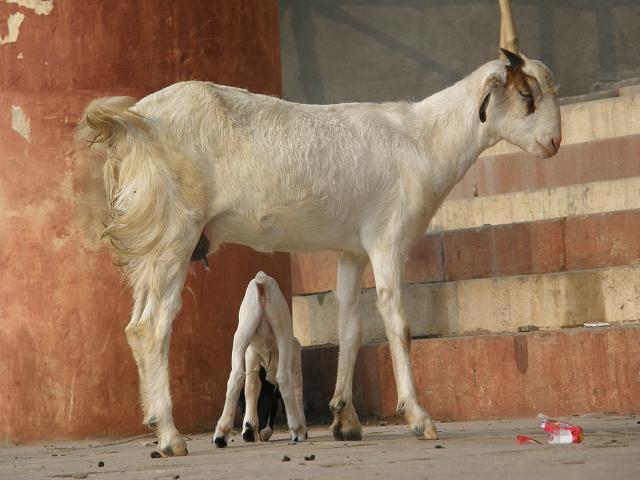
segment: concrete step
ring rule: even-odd
[[[640,209],[524,223],[480,227],[475,229],[440,232],[423,236],[411,250],[405,265],[404,283],[440,282],[465,279],[571,271],[632,264],[640,261]],[[292,255],[292,289],[294,296],[334,290],[337,270],[337,254],[333,252]],[[369,288],[376,286],[370,266],[366,269],[363,279],[363,287]]]
[[[533,325],[540,329],[549,330],[578,326],[585,322],[605,321],[618,324],[637,323],[640,319],[640,265],[636,265],[557,273],[464,280],[449,282],[404,285],[402,290],[404,310],[413,337],[463,335],[486,333],[517,332],[519,328]],[[293,297],[293,311],[294,333],[304,347],[338,342],[337,302],[333,292]],[[368,343],[386,340],[382,319],[376,307],[376,291],[372,288],[363,290],[360,301],[363,323],[363,342]]]
[[[411,359],[419,399],[435,419],[459,420],[531,417],[541,412],[561,416],[593,412],[640,412],[640,327],[575,329],[550,332],[416,340],[412,342]],[[361,348],[356,364],[354,380],[354,404],[360,415],[391,415],[395,413],[397,399],[389,348],[385,342]],[[303,349],[304,394],[311,411],[326,412],[333,393],[337,363],[337,346],[323,346]]]
[[[594,214],[640,208],[640,176],[615,180],[541,189],[534,191],[515,192],[506,194],[455,200],[444,202],[430,223],[428,232],[473,228],[489,225],[496,225],[535,221],[572,216]]]

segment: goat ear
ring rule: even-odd
[[[479,106],[478,111],[480,120],[483,124],[486,120],[486,111],[489,105],[491,94],[494,89],[500,85],[504,85],[505,80],[504,76],[501,71],[499,74],[494,72],[484,81],[479,98]]]
[[[487,93],[479,107],[479,117],[481,122],[484,123],[486,120],[486,111],[489,104],[491,93],[490,91],[489,93]]]
[[[501,51],[505,56],[514,70],[520,68],[524,65],[524,59],[518,54],[505,49],[500,48]]]

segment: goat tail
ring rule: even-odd
[[[96,143],[110,145],[117,143],[126,132],[134,127],[143,132],[147,132],[148,128],[142,115],[130,109],[137,103],[132,97],[121,96],[117,97],[106,97],[93,100],[87,107],[76,129],[76,140],[85,141],[91,144]]]
[[[254,278],[258,294],[259,303],[263,311],[265,311],[268,302],[267,283],[270,278],[268,275],[261,271],[259,271]]]
[[[141,258],[150,255],[157,261],[166,260],[188,259],[198,239],[207,211],[206,185],[199,165],[170,140],[170,133],[163,134],[156,130],[161,128],[150,119],[131,109],[137,103],[131,97],[113,97],[94,100],[87,108],[77,128],[76,139],[89,143],[100,151],[106,159],[104,167],[104,181],[109,203],[111,220],[101,235],[110,241],[118,257],[118,264],[125,267],[128,274],[135,276],[135,270],[142,268]]]

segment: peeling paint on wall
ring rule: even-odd
[[[10,15],[7,22],[8,24],[8,34],[4,37],[0,36],[0,45],[11,43],[15,43],[17,40],[20,28],[21,25],[25,17],[23,13],[17,12]]]
[[[24,138],[28,142],[30,142],[30,120],[23,111],[20,106],[12,105],[11,110],[11,123],[12,129]]]
[[[6,0],[6,3],[12,3],[32,10],[38,15],[49,15],[53,9],[53,0]]]

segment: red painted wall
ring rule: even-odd
[[[0,442],[17,442],[41,439],[128,435],[142,431],[137,389],[137,373],[123,331],[130,313],[130,293],[123,287],[108,248],[98,240],[106,214],[100,164],[82,157],[72,143],[73,129],[85,105],[95,97],[109,95],[141,96],[180,80],[205,79],[270,94],[281,93],[277,4],[275,0],[160,2],[152,0],[121,0],[117,2],[68,0],[56,3],[48,16],[14,4],[0,3],[0,39],[9,37],[8,17],[19,12],[24,16],[15,42],[0,44],[0,255]],[[212,259],[211,275],[198,266],[189,278],[183,297],[184,307],[174,325],[170,360],[176,425],[185,432],[211,429],[221,409],[230,361],[231,339],[237,320],[237,311],[247,282],[260,268],[275,276],[288,296],[290,289],[289,255],[260,255],[246,248],[226,246]],[[28,140],[12,129],[12,106],[20,107],[31,123]]]

